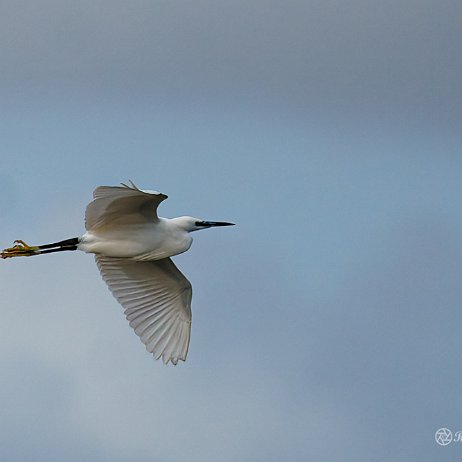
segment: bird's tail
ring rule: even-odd
[[[62,251],[76,250],[80,239],[77,237],[53,243],[37,246],[30,246],[21,240],[15,240],[13,247],[5,249],[0,253],[0,257],[3,259],[22,256],[31,256]]]

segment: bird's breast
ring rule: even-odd
[[[180,254],[187,251],[191,247],[192,241],[192,237],[187,233],[183,236],[178,236],[172,235],[168,236],[159,246],[141,254],[134,257],[134,259],[141,261],[157,260],[170,257],[176,255]]]
[[[138,260],[157,260],[179,254],[188,250],[192,243],[192,238],[189,233],[170,229],[166,230],[161,226],[155,227],[127,227],[115,229],[102,233],[88,232],[81,237],[78,248],[88,253],[102,254],[109,257],[124,258],[132,258]]]

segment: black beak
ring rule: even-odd
[[[207,227],[230,226],[236,225],[233,223],[226,222],[206,221],[198,221],[197,223],[196,221],[196,226]]]

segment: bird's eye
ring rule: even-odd
[[[199,226],[204,226],[203,222],[201,221],[197,221],[195,222],[195,226],[201,227]]]

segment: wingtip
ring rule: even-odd
[[[165,194],[159,191],[153,190],[144,190],[135,185],[132,180],[128,180],[130,184],[130,185],[121,182],[120,185],[128,189],[130,189],[149,194],[153,194],[161,196],[164,200],[168,198],[168,195]]]
[[[177,366],[179,361],[181,361],[185,362],[186,360],[185,358],[179,357],[173,357],[169,358],[162,358],[163,361],[165,365],[169,365],[169,361],[173,366]]]
[[[140,189],[135,185],[131,179],[128,180],[128,181],[130,184],[130,186],[125,183],[119,183],[124,187],[125,187],[129,189],[134,189],[138,191],[140,191]]]

